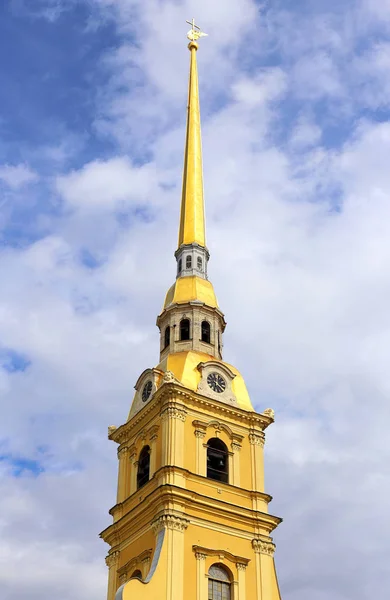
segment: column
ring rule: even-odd
[[[151,479],[156,471],[156,452],[157,440],[158,436],[156,431],[150,436],[150,469],[149,474]]]
[[[247,566],[247,564],[243,563],[238,563],[236,564],[238,576],[238,600],[246,600],[246,573],[245,573]]]
[[[184,406],[176,404],[164,407],[161,413],[162,427],[162,434],[163,466],[169,466],[184,467],[184,423],[186,419],[186,412]],[[173,472],[168,474],[166,482],[176,485],[181,485],[186,486],[182,474]]]
[[[205,430],[197,428],[194,432],[196,439],[196,472],[197,474],[205,477],[207,473],[207,456],[206,447],[204,443],[203,445],[203,440],[206,434]]]
[[[176,515],[166,514],[157,519],[152,525],[156,536],[162,529],[166,529],[165,536],[166,536],[167,556],[166,583],[166,590],[160,590],[160,596],[166,600],[183,600],[184,594],[184,533],[190,522],[186,519]]]
[[[249,440],[251,447],[251,460],[252,482],[252,489],[255,491],[264,492],[264,467],[263,452],[265,437],[263,432],[249,433]]]
[[[119,560],[119,551],[113,551],[115,552],[110,552],[106,558],[106,563],[109,569],[108,583],[108,587],[107,600],[114,600],[117,589],[117,571]]]
[[[136,492],[137,488],[137,478],[138,464],[137,455],[133,454],[130,459],[130,467],[131,471],[130,478],[130,495]]]
[[[195,555],[197,563],[197,591],[196,596],[197,600],[206,600],[208,591],[207,588],[208,580],[205,573],[205,565],[206,555],[196,551]]]
[[[257,592],[257,600],[267,600],[272,589],[272,579],[274,567],[273,560],[275,545],[269,537],[265,539],[256,539],[252,540],[252,546],[254,550],[256,559],[256,570]]]
[[[129,460],[128,457],[129,449],[126,445],[118,448],[118,458],[119,462],[118,471],[117,501],[117,503],[123,502],[128,495],[128,484],[127,480],[129,475],[128,472],[128,464]]]
[[[241,445],[236,442],[232,442],[231,447],[233,452],[232,461],[232,479],[231,483],[239,488],[240,484],[240,457]]]

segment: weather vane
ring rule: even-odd
[[[187,38],[192,41],[195,42],[201,37],[203,37],[209,35],[201,31],[199,27],[195,24],[195,20],[193,17],[192,21],[185,21],[192,26],[190,30],[187,34]]]

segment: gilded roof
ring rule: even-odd
[[[254,411],[244,380],[240,372],[233,366],[210,355],[204,353],[193,351],[187,351],[170,354],[156,367],[162,371],[171,371],[178,380],[186,387],[191,390],[196,391],[201,378],[201,374],[197,367],[202,362],[212,361],[221,363],[230,369],[236,375],[232,382],[232,390],[236,397],[239,408],[249,411]]]
[[[204,279],[196,276],[192,276],[188,277],[179,277],[167,292],[163,308],[163,310],[173,304],[181,304],[193,301],[199,301],[213,308],[218,308],[218,303],[213,286],[210,281]]]

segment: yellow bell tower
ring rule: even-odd
[[[209,255],[205,240],[202,158],[197,63],[197,41],[203,34],[192,20],[189,33],[190,67],[187,125],[178,249],[175,254],[177,262],[176,281],[167,293],[162,311],[156,320],[160,331],[160,361],[157,367],[147,369],[140,375],[127,421],[119,427],[109,427],[109,438],[118,444],[119,464],[117,502],[110,512],[114,521],[100,536],[111,546],[106,561],[109,569],[108,600],[280,600],[274,561],[274,545],[270,534],[282,520],[268,513],[270,497],[264,490],[263,448],[266,428],[274,421],[271,408],[259,413],[254,412],[243,378],[237,369],[222,360],[222,337],[226,324],[207,274]]]

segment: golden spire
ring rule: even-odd
[[[198,47],[196,40],[206,35],[198,29],[193,18],[191,22],[187,21],[192,27],[187,36],[190,40],[188,47],[191,53],[190,64],[189,87],[187,114],[187,123],[183,180],[180,222],[178,245],[196,243],[205,248],[205,223],[203,189],[203,177],[202,154],[200,118],[198,80],[196,54]]]

